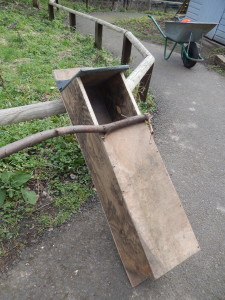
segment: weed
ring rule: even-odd
[[[18,201],[22,198],[28,204],[35,204],[37,200],[36,193],[32,191],[29,191],[25,189],[25,184],[31,177],[31,175],[22,171],[14,173],[6,171],[3,171],[0,175],[0,208],[4,210],[4,208],[8,206],[7,202],[14,202]]]
[[[154,98],[150,90],[149,93],[148,91],[147,97],[145,101],[141,101],[138,94],[138,87],[136,87],[133,92],[134,97],[136,100],[139,108],[142,114],[143,113],[151,113],[151,114],[155,112],[156,111],[156,107]]]
[[[208,65],[208,68],[215,71],[219,74],[225,76],[225,70],[219,66],[215,65]]]

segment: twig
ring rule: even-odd
[[[103,125],[81,125],[64,127],[52,129],[40,132],[9,144],[0,148],[0,159],[8,156],[21,150],[39,143],[45,140],[55,137],[62,136],[67,134],[82,133],[96,133],[109,134],[116,130],[145,121],[149,119],[149,114],[145,114],[143,115],[133,116],[123,120]]]
[[[38,211],[39,211],[47,206],[49,206],[53,204],[53,202],[49,202],[51,203],[48,203],[39,207],[32,212],[33,213],[37,212]]]

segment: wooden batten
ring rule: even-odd
[[[120,256],[132,286],[136,286],[147,278],[156,279],[161,276],[198,251],[199,247],[183,208],[165,167],[148,126],[144,123],[120,129],[105,136],[99,133],[83,134],[77,134],[77,137],[101,202],[111,231]],[[127,88],[123,74],[119,73],[111,75],[102,73],[97,75],[90,75],[81,78],[77,77],[61,92],[65,106],[73,125],[96,124],[104,124],[116,121],[131,116],[140,114],[133,96]],[[78,69],[54,70],[55,80],[66,80],[72,78]]]

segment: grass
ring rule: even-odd
[[[24,150],[0,161],[0,173],[4,178],[8,174],[14,178],[28,173],[32,178],[23,184],[23,190],[36,192],[37,200],[29,202],[14,181],[10,179],[5,187],[0,186],[0,245],[0,270],[10,257],[13,250],[19,249],[37,237],[44,229],[59,225],[70,218],[71,214],[77,211],[83,202],[94,194],[91,180],[78,144],[72,136],[65,136],[56,138]],[[106,66],[118,64],[118,60],[114,58],[105,51],[93,48],[93,40],[88,36],[83,36],[77,32],[70,31],[64,23],[65,14],[59,11],[56,15],[56,19],[50,23],[48,19],[46,1],[42,1],[42,9],[38,11],[30,7],[30,0],[2,4],[0,12],[0,63],[0,109],[35,103],[41,101],[49,101],[60,97],[52,75],[52,70],[57,69],[75,67]],[[57,127],[66,126],[70,124],[67,114],[50,117],[49,118],[0,127],[0,147],[7,144],[39,131]],[[7,194],[6,199],[1,204],[1,196]]]
[[[220,46],[221,47],[217,47],[213,48],[209,51],[204,51],[203,54],[204,58],[205,56],[207,67],[210,69],[215,71],[221,75],[225,76],[225,69],[218,65],[215,65],[215,59],[216,55],[221,55],[225,56],[225,48]]]
[[[115,24],[124,28],[130,31],[140,39],[145,40],[150,40],[156,43],[163,44],[164,40],[154,24],[153,23],[147,16],[140,16],[142,17],[129,18],[121,19],[114,21],[114,25]],[[171,20],[174,16],[174,12],[171,12],[165,13],[162,11],[152,10],[154,11],[150,11],[144,12],[153,15],[161,27],[163,28],[164,22],[168,20]]]
[[[84,12],[88,13],[93,12],[99,11],[99,8],[95,6],[93,6],[89,4],[87,8],[85,2],[79,2],[81,1],[76,2],[67,0],[61,0],[59,1],[60,5],[61,5],[71,8],[77,11]]]

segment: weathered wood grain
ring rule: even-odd
[[[15,107],[6,109],[1,109],[0,112],[0,126],[8,125],[26,121],[38,119],[42,119],[54,115],[65,113],[66,111],[64,104],[62,100],[52,100],[54,101],[41,102],[39,103],[22,106]]]
[[[108,28],[118,32],[120,33],[124,33],[127,31],[124,29],[119,27],[105,21],[101,19],[99,19],[95,17],[91,16],[81,12],[76,11],[72,9],[66,7],[59,4],[54,3],[54,1],[50,1],[51,5],[54,7],[58,8],[62,10],[76,14],[76,15],[90,20],[94,22],[98,22],[98,23],[103,25]]]
[[[49,20],[53,20],[54,18],[54,6],[53,5],[49,3],[48,5],[49,19]]]
[[[40,9],[40,0],[32,0],[32,3],[33,7]]]
[[[141,53],[143,57],[152,56],[151,54],[141,42],[130,32],[128,30],[125,34],[125,35],[127,38],[137,50]]]
[[[69,25],[71,29],[76,29],[76,15],[72,13],[69,13]]]
[[[136,229],[151,269],[153,278],[157,279],[195,253],[199,250],[198,244],[180,201],[164,165],[152,136],[146,124],[142,123],[122,129],[107,136],[104,140],[104,145],[118,182],[129,214]]]
[[[150,83],[151,78],[153,70],[153,66],[155,65],[152,65],[140,81],[138,89],[137,98],[141,100],[142,101],[146,101],[147,96],[148,94]]]
[[[124,64],[128,64],[130,62],[130,58],[131,54],[132,44],[126,36],[124,34],[123,41],[122,54],[121,58],[121,62],[122,66]]]
[[[100,134],[78,134],[77,137],[107,218],[117,248],[132,286],[137,285],[148,277],[154,279],[158,278],[199,250],[198,244],[180,201],[167,172],[150,131],[145,123],[118,130],[104,137]],[[103,93],[98,104],[102,114],[106,110],[110,121],[118,118],[113,109],[107,106],[107,102],[111,103],[123,118],[123,113],[136,115],[140,113],[133,104],[134,99],[129,101],[129,92],[126,87],[123,77],[118,74],[104,82],[105,91],[100,85],[90,93],[81,79],[75,78],[62,94],[72,124],[96,124],[100,121],[95,107],[98,96]],[[57,78],[67,79],[63,70],[54,72]],[[106,90],[111,97],[107,97]],[[98,90],[98,94],[94,94]]]
[[[132,223],[123,198],[121,191],[114,173],[113,168],[109,160],[108,155],[104,147],[104,142],[101,134],[77,134],[77,138],[81,147],[83,153],[88,167],[97,190],[104,210],[120,256],[132,285],[135,286],[147,278],[151,272],[151,271],[148,261],[146,265],[146,256],[141,245],[136,231]],[[81,80],[77,77],[62,93],[66,108],[70,117],[72,124],[96,124],[97,120],[88,98]],[[66,79],[66,77],[63,71],[56,70],[54,73],[58,79],[61,75],[61,78]],[[137,255],[138,257],[134,259]]]
[[[95,24],[95,47],[98,49],[102,49],[102,39],[103,25],[98,23],[97,21]]]
[[[126,81],[127,85],[131,91],[133,91],[135,87],[139,84],[140,81],[148,71],[151,67],[154,64],[155,60],[153,56],[147,56],[138,66],[132,73],[128,76]]]

